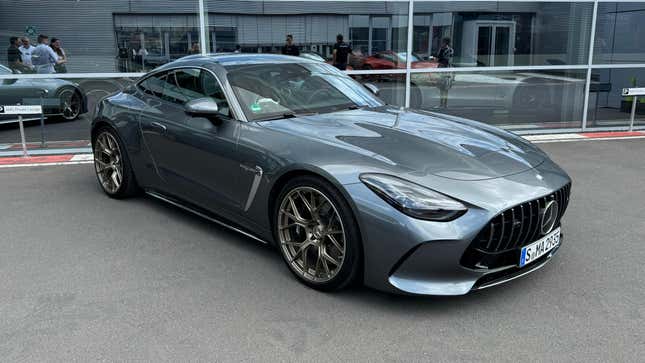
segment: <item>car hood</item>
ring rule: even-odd
[[[386,106],[377,108],[346,111],[271,121],[260,122],[260,126],[284,133],[337,147],[370,159],[370,164],[377,170],[399,174],[409,174],[411,180],[419,180],[428,174],[458,180],[482,180],[496,178],[518,173],[535,167],[544,161],[547,155],[519,137],[499,129],[476,122],[422,111],[403,110]]]

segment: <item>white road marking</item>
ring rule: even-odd
[[[93,161],[93,155],[91,154],[76,154],[69,160],[72,161]]]

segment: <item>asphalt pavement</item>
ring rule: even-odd
[[[540,144],[574,179],[572,201],[563,222],[564,244],[556,257],[543,269],[507,284],[459,297],[417,297],[389,295],[361,287],[331,295],[314,291],[296,282],[274,250],[149,197],[118,201],[107,198],[99,189],[90,165],[0,169],[0,360],[5,361],[318,361],[424,361],[535,361],[640,362],[645,354],[645,219],[642,214],[645,204],[645,140],[617,140]]]

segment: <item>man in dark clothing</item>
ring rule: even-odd
[[[286,43],[282,48],[282,54],[287,55],[295,56],[299,56],[300,54],[298,47],[293,44],[293,36],[290,34],[286,36]]]
[[[19,49],[18,41],[18,37],[10,37],[10,45],[7,50],[7,59],[8,65],[11,69],[15,69],[20,70],[22,67],[22,55]]]
[[[454,50],[450,45],[451,39],[446,37],[442,39],[441,47],[438,52],[437,56],[438,68],[447,68],[451,66],[452,59],[454,55]],[[454,75],[450,72],[440,73],[440,81],[438,86],[440,93],[440,101],[439,108],[448,108],[448,93],[454,81]]]
[[[338,34],[336,38],[337,40],[336,44],[334,44],[333,49],[333,58],[332,62],[334,66],[340,70],[346,70],[350,53],[353,51],[349,44],[345,43],[343,40],[343,34]]]
[[[450,46],[451,39],[446,37],[442,39],[441,47],[438,52],[437,56],[438,66],[442,68],[446,68],[450,66],[451,59],[454,55],[454,50]]]

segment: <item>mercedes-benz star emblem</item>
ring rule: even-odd
[[[542,211],[542,215],[540,227],[540,234],[544,235],[548,234],[552,230],[556,223],[559,211],[559,204],[554,200],[548,201],[545,207]]]

